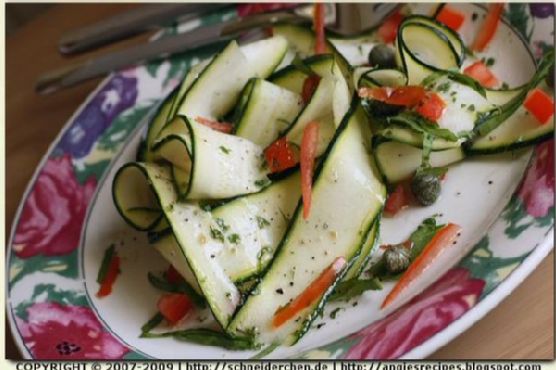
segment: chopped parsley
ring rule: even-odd
[[[269,181],[268,179],[259,179],[261,180],[257,180],[253,183],[257,186],[260,187],[262,187],[266,185],[270,182]]]
[[[238,244],[240,240],[240,236],[236,233],[233,233],[227,237],[228,241],[235,244]]]
[[[224,220],[221,218],[216,218],[215,221],[218,226],[219,226],[222,231],[227,231],[229,228],[229,226],[225,224]]]
[[[225,147],[226,146],[221,146],[219,147],[221,151],[225,154],[229,154],[231,151],[230,149]]]
[[[210,230],[211,237],[216,240],[222,241],[222,242],[224,241],[224,237],[223,233],[219,230],[211,227]]]

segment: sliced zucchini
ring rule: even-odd
[[[158,135],[163,128],[165,126],[173,104],[176,99],[178,93],[174,92],[167,97],[161,104],[158,108],[155,114],[149,124],[145,141],[144,153],[143,158],[147,161],[152,161],[156,158],[153,155],[151,148]]]
[[[263,156],[261,147],[243,138],[218,132],[187,117],[177,117],[160,132],[159,139],[152,148],[158,156],[172,163],[172,170],[177,189],[182,199],[222,199],[259,191],[267,182]]]
[[[413,85],[420,84],[422,80],[437,71],[459,69],[463,60],[463,44],[457,35],[452,32],[448,27],[444,26],[429,18],[421,16],[409,16],[400,25],[396,41],[397,47],[397,52],[396,56],[398,65],[402,65],[406,73],[409,85]]]
[[[244,95],[240,100],[239,112],[239,117],[235,124],[236,130],[235,134],[265,148],[278,138],[282,132],[287,129],[298,115],[304,105],[300,95],[261,79],[252,79],[244,91]]]
[[[179,108],[183,101],[183,98],[188,89],[199,76],[204,69],[211,63],[212,59],[204,60],[191,67],[191,68],[187,73],[180,86],[178,90],[169,113],[168,116],[168,122],[172,120],[175,116]]]
[[[193,117],[198,116],[209,119],[218,120],[225,116],[234,106],[244,86],[251,77],[265,77],[270,74],[283,58],[287,47],[287,42],[282,37],[275,37],[270,39],[262,40],[246,46],[240,49],[235,41],[231,41],[228,45],[219,55],[215,56],[188,88],[178,109],[175,114]]]
[[[319,127],[317,155],[322,154],[331,140],[336,130],[349,108],[351,98],[348,85],[339,68],[336,64],[333,59],[327,59],[326,62],[311,64],[310,68],[321,77],[318,87],[314,92],[310,100],[301,111],[291,126],[287,129],[286,136],[290,142],[300,145],[304,129],[308,123],[315,121],[319,123]]]
[[[373,222],[373,226],[366,239],[359,255],[350,267],[343,279],[345,281],[358,277],[363,271],[367,265],[372,256],[373,252],[378,245],[379,237],[379,233],[381,213],[379,213]]]
[[[144,181],[144,173],[139,169],[132,166],[128,168],[124,166],[117,171],[112,184],[112,194],[115,206],[122,217],[129,225],[138,230],[143,231],[147,231],[153,229],[160,223],[163,218],[163,214],[155,194],[148,182]]]
[[[202,294],[202,292],[198,282],[190,268],[187,259],[181,249],[181,248],[171,231],[169,233],[152,244],[152,245],[176,270],[184,279],[197,293]]]
[[[290,49],[291,49],[302,57],[306,57],[314,54],[315,46],[315,37],[314,33],[309,26],[286,24],[282,24],[273,26],[273,31],[274,35],[279,35],[284,37],[288,42]],[[351,85],[351,65],[329,40],[326,40],[326,51],[334,56],[334,58],[339,67],[341,72],[346,80]],[[350,85],[350,90],[354,87]]]
[[[299,200],[301,189],[299,171],[275,182],[260,192],[240,197],[212,210],[212,216],[218,226],[224,241],[222,249],[215,254],[215,258],[229,277],[234,281],[244,281],[264,270],[274,255],[275,251],[285,232]]]
[[[280,245],[276,255],[262,279],[251,293],[246,302],[235,315],[227,330],[233,335],[239,336],[243,333],[251,333],[256,336],[255,340],[261,343],[296,343],[308,329],[337,283],[343,276],[342,272],[322,297],[278,328],[273,328],[272,321],[276,311],[298,296],[328,267],[339,257],[343,257],[350,263],[359,255],[373,223],[385,200],[385,188],[376,173],[369,152],[368,141],[370,134],[364,113],[355,102],[337,132],[334,142],[329,147],[324,160],[319,167],[313,184],[311,213],[307,221],[301,217],[302,205],[298,206],[288,230]]]
[[[222,327],[226,327],[240,300],[240,294],[236,287],[224,272],[222,268],[214,259],[210,258],[211,251],[215,248],[220,248],[219,243],[206,233],[213,223],[209,213],[205,212],[196,204],[177,202],[178,198],[169,168],[149,163],[131,163],[124,166],[121,170],[127,178],[125,172],[130,171],[143,174],[143,178],[137,178],[138,182],[150,183],[167,220],[170,224],[180,248],[176,249],[169,248],[168,257],[172,257],[171,250],[175,253],[181,252],[197,281],[201,291],[207,300],[213,314]],[[182,261],[179,265],[182,270],[186,264]]]
[[[437,123],[440,128],[448,129],[458,136],[466,136],[473,131],[476,122],[482,114],[491,110],[496,107],[485,97],[473,87],[467,85],[453,80],[447,74],[439,78],[433,83],[427,86],[431,90],[436,92],[442,99],[445,102],[446,106],[442,114]]]
[[[392,184],[411,178],[422,163],[422,150],[413,146],[393,141],[377,142],[374,148],[374,153],[377,164],[387,183]],[[460,146],[455,148],[432,152],[430,155],[430,165],[433,167],[442,167],[463,160],[465,154]]]
[[[387,139],[389,141],[394,141],[407,144],[415,147],[422,148],[423,144],[423,135],[416,131],[408,128],[391,125],[377,132],[375,136]],[[438,137],[433,139],[431,149],[435,151],[458,147],[461,145],[461,140],[455,141],[449,141]]]
[[[361,78],[365,73],[374,69],[374,67],[366,66],[357,66],[359,67],[354,67],[352,74],[353,75],[352,82],[354,87],[358,89],[360,87],[360,80]]]
[[[374,68],[376,69],[371,69],[362,74],[357,87],[394,87],[403,86],[407,84],[407,76],[401,71],[396,69],[386,68]]]
[[[476,139],[468,146],[465,149],[467,154],[484,154],[497,153],[517,149],[536,144],[554,137],[554,120],[542,125],[522,106],[521,106],[506,120],[499,126],[484,136]]]
[[[252,77],[255,77],[265,79],[273,73],[276,68],[280,65],[286,54],[288,49],[288,41],[283,37],[277,34],[273,37],[257,41],[241,46],[240,49],[245,56],[248,64],[247,66],[251,71]]]
[[[302,94],[304,81],[306,80],[307,74],[295,65],[290,65],[272,74],[268,79],[268,81],[281,87],[300,95]],[[319,73],[316,71],[330,72],[334,63],[334,57],[329,54],[323,54],[310,57],[303,60],[303,63],[316,73]]]

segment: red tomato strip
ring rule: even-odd
[[[175,324],[187,315],[193,308],[193,304],[187,295],[180,293],[171,293],[169,294],[165,294],[161,296],[157,304],[158,309],[165,319],[171,324]]]
[[[315,34],[315,54],[322,54],[326,53],[326,44],[324,24],[325,24],[325,8],[323,3],[315,3],[314,8],[314,17],[313,21]]]
[[[310,101],[310,100],[314,92],[317,88],[320,82],[321,78],[321,77],[315,74],[305,78],[302,89],[302,99],[305,105],[306,104]]]
[[[114,252],[110,261],[109,267],[97,293],[97,297],[101,298],[110,295],[112,291],[113,285],[115,283],[116,279],[120,272],[120,257]]]
[[[493,88],[495,87],[500,83],[496,77],[485,64],[481,61],[477,61],[464,69],[464,74],[476,80],[483,86],[487,88]]]
[[[438,231],[431,240],[425,247],[419,256],[413,261],[409,267],[403,274],[397,283],[387,296],[380,307],[384,308],[388,305],[406,289],[410,284],[413,281],[426,270],[439,255],[447,248],[451,246],[461,231],[460,226],[450,223]]]
[[[385,211],[389,216],[393,216],[399,212],[402,209],[409,205],[410,201],[409,189],[403,184],[399,183],[395,189],[388,197],[385,204]]]
[[[303,205],[303,218],[308,220],[310,213],[312,189],[312,184],[313,170],[318,142],[319,124],[314,121],[308,124],[305,128],[303,134],[300,153],[300,160],[301,182]]]
[[[265,149],[264,155],[270,170],[273,173],[280,172],[284,170],[295,166],[298,162],[296,157],[296,153],[292,149],[288,143],[286,137],[277,140]]]
[[[494,36],[498,27],[499,21],[503,11],[504,7],[504,3],[493,3],[489,5],[489,10],[485,19],[470,48],[474,51],[483,51],[487,46]]]
[[[274,329],[279,327],[291,319],[302,310],[308,307],[319,298],[323,295],[336,279],[339,273],[347,263],[344,257],[337,257],[331,265],[322,272],[320,276],[316,279],[298,296],[292,301],[285,306],[278,309],[275,314],[272,322]]]
[[[554,115],[554,102],[553,98],[540,89],[536,88],[530,91],[524,102],[524,106],[538,121],[542,125],[548,123],[550,118]]]
[[[398,28],[404,17],[399,11],[397,11],[386,19],[379,28],[377,32],[382,41],[386,43],[393,43],[397,36]]]
[[[225,133],[231,133],[233,129],[233,125],[229,123],[225,122],[221,122],[197,116],[195,119],[198,122],[217,131],[219,131]]]
[[[459,30],[463,24],[465,20],[465,15],[457,10],[456,10],[449,6],[445,5],[437,15],[436,18],[437,20],[445,25],[455,31]]]
[[[433,92],[428,92],[420,103],[416,109],[417,113],[431,121],[435,122],[441,117],[445,107],[446,107],[446,103],[443,100],[437,93]]]

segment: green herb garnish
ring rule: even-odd
[[[97,283],[102,284],[104,281],[108,272],[110,265],[111,262],[115,252],[115,246],[116,245],[112,244],[106,250],[103,257],[100,268],[97,275]]]
[[[219,148],[224,154],[228,154],[232,151],[231,150],[223,146],[219,146]]]
[[[347,301],[354,297],[361,295],[364,292],[370,290],[378,290],[382,289],[382,285],[378,279],[373,277],[369,279],[360,279],[356,278],[345,281],[339,282],[334,292],[330,298],[330,301]]]
[[[240,242],[240,237],[237,233],[233,233],[227,237],[228,241],[232,243],[237,244]]]
[[[270,222],[266,219],[260,216],[256,216],[256,218],[258,225],[259,228],[262,229],[265,227],[270,225]]]
[[[181,281],[178,283],[171,283],[164,279],[160,278],[154,274],[149,271],[147,276],[149,283],[154,287],[160,290],[165,292],[176,293],[182,293],[186,294],[197,307],[204,308],[206,307],[206,303],[205,298],[196,292],[194,288],[189,285],[185,280]]]
[[[212,238],[219,241],[224,242],[224,236],[222,232],[216,228],[210,227],[210,233]]]

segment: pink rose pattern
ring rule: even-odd
[[[64,306],[60,304],[51,302],[36,303],[27,309],[28,316],[26,321],[16,317],[17,325],[26,345],[35,359],[48,360],[68,360],[101,359],[110,360],[122,358],[130,350],[119,342],[109,333],[105,331],[91,309],[78,306]]]
[[[555,170],[554,153],[554,139],[538,145],[535,149],[535,159],[528,169],[524,179],[517,193],[518,198],[522,201],[528,214],[534,217],[544,217],[554,205]]]
[[[48,159],[37,179],[23,209],[19,220],[12,247],[17,256],[21,258],[28,258],[39,255],[50,256],[57,256],[69,254],[77,248],[86,211],[89,202],[97,185],[97,180],[93,178],[88,179],[83,185],[79,184],[76,178],[70,155],[66,154],[60,157]]]
[[[414,298],[408,303],[384,319],[374,323],[354,335],[350,339],[361,339],[358,343],[349,349],[344,358],[348,359],[394,359],[406,353],[445,328],[455,320],[459,318],[477,302],[486,283],[482,280],[472,278],[468,270],[461,268],[453,268],[419,295]]]

